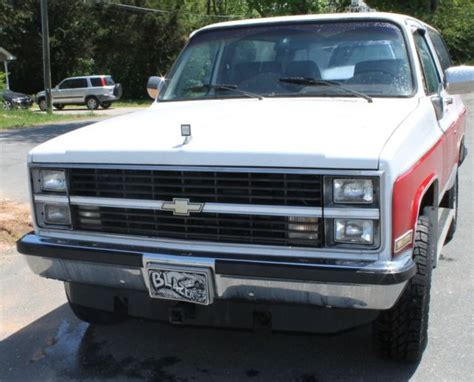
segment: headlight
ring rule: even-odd
[[[334,203],[357,203],[370,204],[374,203],[374,185],[372,179],[346,178],[336,179],[333,180],[333,195]]]
[[[357,244],[366,244],[371,245],[374,241],[374,224],[372,220],[352,219],[334,219],[334,241],[338,243]]]
[[[67,188],[65,170],[41,170],[40,173],[41,189],[44,191],[65,192]]]
[[[43,219],[46,224],[59,225],[71,225],[71,220],[69,210],[69,206],[66,204],[44,204],[43,208],[44,214]]]

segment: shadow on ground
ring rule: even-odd
[[[49,124],[36,127],[9,130],[0,132],[0,137],[2,140],[2,144],[7,143],[38,143],[38,144],[63,134],[96,122],[96,120],[86,120],[88,121],[67,122],[63,122],[56,124]]]
[[[40,380],[107,380],[189,381],[204,380],[228,380],[315,381],[349,380],[380,381],[399,381],[408,380],[418,366],[409,366],[377,359],[371,350],[370,328],[366,326],[337,335],[311,335],[280,333],[267,334],[242,331],[219,330],[171,326],[167,324],[137,320],[130,320],[119,325],[104,327],[92,326],[74,319],[67,305],[63,305],[4,340],[0,345],[1,380],[31,380],[31,375]]]

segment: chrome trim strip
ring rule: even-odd
[[[235,214],[254,215],[283,216],[303,216],[322,217],[322,209],[315,207],[292,207],[284,206],[262,205],[205,203],[202,212],[207,213]],[[78,205],[95,206],[140,209],[145,209],[162,210],[164,201],[143,200],[131,199],[103,198],[97,197],[70,196],[70,201],[72,205]]]
[[[34,201],[36,202],[51,203],[60,203],[67,204],[69,201],[67,196],[65,195],[59,195],[41,194],[38,194],[34,195]]]
[[[70,200],[71,205],[97,206],[104,207],[131,208],[129,209],[147,209],[160,210],[162,209],[163,201],[130,199],[108,198],[94,197],[72,196],[71,195]]]
[[[199,171],[224,172],[276,173],[297,174],[331,175],[378,176],[383,172],[378,170],[334,169],[295,168],[267,167],[233,167],[225,166],[221,167],[217,166],[182,166],[160,165],[111,164],[91,163],[37,163],[33,162],[29,164],[31,168],[38,167],[71,168],[115,169],[134,170],[181,171]]]
[[[256,215],[279,216],[301,216],[322,217],[322,209],[318,207],[300,207],[296,206],[292,207],[286,206],[262,205],[231,204],[230,204],[206,203],[203,209],[203,212],[214,213],[228,213],[235,214]]]
[[[380,213],[378,209],[366,208],[335,208],[329,207],[324,209],[324,218],[353,218],[368,219],[372,219],[376,220],[380,218]]]

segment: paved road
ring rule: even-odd
[[[472,228],[473,204],[473,156],[471,155],[460,171],[460,220],[456,239],[444,248],[439,267],[434,272],[428,349],[419,365],[407,366],[392,362],[378,360],[373,353],[370,338],[370,327],[363,327],[337,335],[257,334],[237,331],[172,327],[165,324],[133,320],[111,327],[95,327],[75,320],[67,305],[60,282],[40,279],[29,272],[22,258],[13,249],[0,255],[1,324],[0,339],[0,381],[48,380],[53,381],[99,381],[108,380],[131,381],[145,380],[166,381],[218,381],[222,380],[289,381],[321,381],[344,380],[367,381],[472,381],[474,373],[474,332],[473,327],[474,261]],[[474,149],[472,128],[474,124],[474,96],[468,100],[471,112],[467,144]]]
[[[26,162],[27,154],[30,150],[39,144],[62,134],[104,119],[104,115],[108,118],[142,110],[142,107],[129,107],[125,108],[113,108],[106,110],[99,110],[95,112],[99,117],[86,120],[63,123],[54,123],[42,126],[12,130],[8,130],[0,133],[0,198],[6,198],[22,202],[28,202],[28,191],[26,186],[27,172]],[[58,114],[66,114],[70,113],[79,114],[83,112],[88,113],[88,109],[77,109],[73,109],[54,112]]]

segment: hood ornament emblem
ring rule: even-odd
[[[181,135],[186,138],[185,139],[182,145],[184,146],[190,142],[192,138],[191,133],[191,125],[189,124],[182,124],[181,127]]]
[[[194,213],[200,213],[204,207],[204,203],[192,203],[189,199],[173,198],[173,202],[163,202],[161,209],[167,211],[173,212],[173,215],[184,216],[189,216],[191,212]]]

